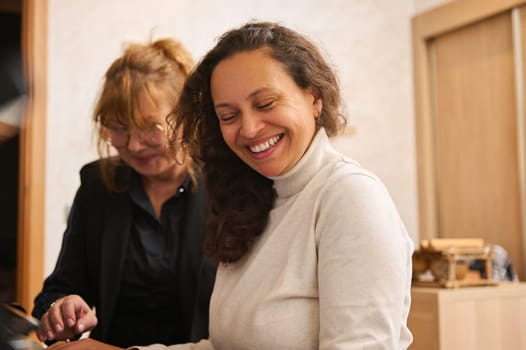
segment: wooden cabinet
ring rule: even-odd
[[[526,283],[502,283],[496,286],[475,287],[452,289],[417,287],[412,287],[412,303],[408,324],[414,336],[414,341],[410,349],[415,350],[526,350]]]

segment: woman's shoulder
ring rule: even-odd
[[[329,181],[341,182],[341,181],[345,182],[349,184],[365,182],[374,182],[378,184],[382,184],[381,180],[380,180],[376,174],[364,167],[357,161],[344,155],[340,155],[338,159],[330,165],[329,175],[327,179]]]
[[[349,200],[361,197],[365,197],[378,196],[382,197],[389,196],[388,190],[382,180],[373,172],[363,167],[356,161],[342,155],[339,160],[333,163],[323,180],[323,189],[319,192],[324,194],[326,198],[335,196],[345,198]]]
[[[81,180],[99,179],[101,178],[100,171],[100,160],[94,160],[83,165],[80,170],[80,174]]]
[[[89,184],[103,185],[102,166],[101,168],[103,162],[115,162],[115,170],[114,174],[116,182],[121,183],[127,182],[129,179],[131,168],[121,161],[116,158],[110,158],[106,159],[99,159],[88,162],[83,165],[80,170],[80,180],[82,185]]]

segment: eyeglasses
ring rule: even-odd
[[[165,129],[161,124],[155,123],[148,127],[144,128],[130,128],[123,126],[106,126],[105,128],[109,133],[109,140],[114,147],[123,147],[128,145],[131,133],[133,133],[135,137],[139,139],[145,145],[153,147],[159,146],[164,142]]]

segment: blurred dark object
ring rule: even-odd
[[[21,14],[14,12],[0,12],[0,158],[2,162],[2,171],[0,175],[0,221],[2,225],[0,232],[0,302],[11,302],[15,300],[16,293],[18,218],[18,205],[20,138],[18,132],[21,116],[15,107],[18,101],[24,98],[26,90],[21,47]],[[7,132],[8,128],[16,130]]]
[[[27,101],[27,89],[23,65],[23,61],[21,45],[21,15],[18,13],[0,12],[0,143],[4,143],[18,133],[24,117]]]
[[[16,278],[17,270],[18,221],[18,188],[19,166],[19,150],[20,136],[16,135],[8,141],[0,145],[0,155],[3,170],[0,174],[0,221],[3,225],[0,229],[0,302],[12,302],[16,300],[17,282]]]
[[[0,12],[0,103],[1,106],[26,94],[25,79],[23,69],[23,64],[21,48],[21,18],[20,14],[14,13]]]
[[[492,244],[492,250],[493,254],[492,263],[492,279],[495,281],[507,281],[518,282],[519,280],[518,276],[513,267],[512,263],[506,250],[501,246],[496,244]],[[480,272],[482,278],[486,278],[484,266],[484,262],[480,260],[473,260],[470,264],[470,269],[475,270]]]
[[[25,310],[18,305],[14,304],[2,304],[0,308],[0,350],[43,350],[42,346],[36,343],[29,338],[29,334],[38,328],[40,324],[38,320],[26,314]]]

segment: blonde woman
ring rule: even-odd
[[[200,170],[180,145],[170,149],[167,137],[166,117],[175,106],[186,78],[193,65],[192,57],[180,43],[171,39],[162,39],[150,43],[129,45],[121,56],[115,60],[106,72],[104,84],[94,111],[94,121],[98,129],[100,160],[85,165],[80,172],[81,184],[74,199],[57,264],[36,299],[32,314],[43,322],[37,336],[48,343],[74,338],[89,330],[91,338],[121,347],[159,342],[168,344],[199,339],[208,334],[208,304],[216,269],[204,258],[202,250],[206,211],[206,194],[201,182]],[[109,156],[113,149],[118,156]]]

